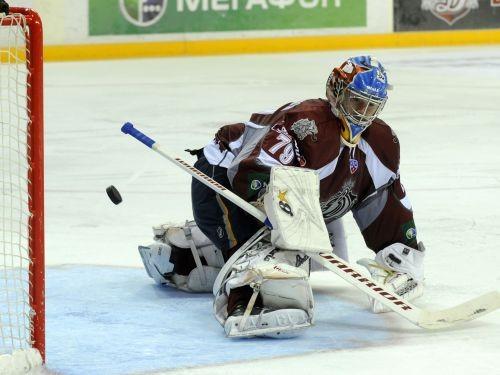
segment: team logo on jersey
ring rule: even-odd
[[[300,119],[292,124],[291,129],[297,136],[300,140],[304,140],[310,134],[314,142],[318,139],[316,137],[318,130],[314,120],[304,119]]]
[[[248,177],[247,190],[247,197],[255,199],[255,198],[259,197],[264,194],[267,186],[267,182],[266,182],[269,178],[269,174],[261,173],[249,173]]]
[[[256,191],[261,189],[262,187],[262,182],[259,180],[255,179],[253,180],[252,180],[250,185],[250,189]]]
[[[406,238],[410,240],[416,237],[416,228],[409,228],[406,232]]]
[[[442,20],[446,22],[450,26],[467,15],[472,9],[479,9],[478,0],[422,0],[421,7],[422,10],[429,10],[433,15]]]
[[[353,174],[357,171],[359,164],[357,160],[351,158],[350,160],[349,158],[350,172],[352,174]]]
[[[402,225],[402,230],[404,235],[406,239],[411,241],[412,240],[416,238],[417,234],[417,233],[414,221],[412,220],[411,220]]]
[[[147,27],[152,25],[159,21],[166,11],[167,5],[167,0],[119,0],[120,9],[122,14],[126,20],[135,25],[141,27]]]
[[[354,182],[353,180],[349,180],[342,186],[341,190],[331,197],[328,201],[320,203],[324,219],[331,220],[337,219],[341,217],[350,210],[357,200],[357,195],[353,193]]]

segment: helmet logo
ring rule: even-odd
[[[342,69],[345,73],[349,74],[353,73],[354,69],[354,66],[351,61],[348,61],[342,68]]]
[[[385,76],[382,71],[383,70],[377,69],[377,74],[376,79],[382,82],[386,82],[386,80]]]
[[[467,15],[472,9],[479,9],[478,0],[422,0],[421,7],[422,10],[430,10],[433,15],[442,20],[446,22],[450,26]]]

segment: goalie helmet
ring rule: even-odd
[[[359,141],[361,134],[372,122],[382,110],[387,100],[387,91],[389,87],[386,72],[381,63],[371,56],[359,56],[350,58],[338,67],[334,68],[327,81],[326,88],[326,95],[334,113],[342,121],[341,138],[348,147],[354,147]]]

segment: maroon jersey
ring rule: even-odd
[[[375,252],[397,241],[416,248],[416,230],[410,203],[400,182],[399,169],[400,148],[398,139],[392,129],[380,119],[376,119],[363,133],[356,147],[350,148],[342,143],[340,134],[341,122],[332,112],[329,102],[320,98],[295,103],[289,103],[274,111],[253,114],[248,122],[223,126],[217,133],[213,142],[204,148],[204,155],[211,164],[225,167],[234,192],[248,201],[255,200],[264,189],[269,179],[270,168],[275,165],[297,166],[317,170],[320,180],[320,203],[326,223],[339,218],[351,210],[368,246]]]

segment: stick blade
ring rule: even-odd
[[[492,312],[500,308],[500,292],[496,291],[492,291],[470,300],[454,307],[437,311],[423,311],[416,324],[421,327],[427,329],[439,329],[449,327],[462,322],[470,321]]]

